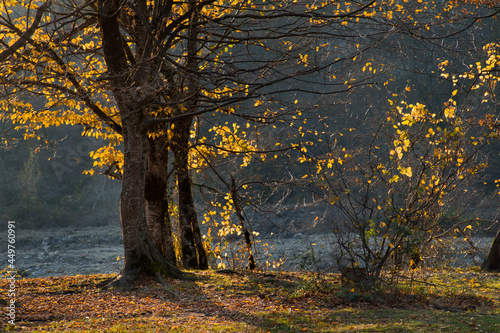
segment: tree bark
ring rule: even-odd
[[[122,104],[120,111],[122,118],[123,130],[124,162],[122,186],[120,200],[121,224],[125,258],[125,265],[121,272],[111,285],[126,288],[133,286],[133,282],[141,272],[159,278],[163,275],[178,278],[183,276],[182,272],[166,260],[157,248],[149,232],[146,217],[145,200],[147,161],[147,144],[145,132],[140,131],[141,118],[137,116],[138,111],[128,107],[128,103],[124,101],[120,102],[118,97],[118,103]]]
[[[247,250],[249,256],[248,261],[248,270],[252,270],[256,269],[256,264],[252,249],[252,244],[250,232],[248,230],[245,225],[243,213],[243,210],[239,202],[239,197],[237,191],[235,180],[232,176],[231,179],[231,185],[230,189],[234,207],[241,226],[244,237]]]
[[[185,118],[173,123],[174,129],[172,148],[174,154],[178,185],[178,203],[179,217],[180,237],[182,253],[182,263],[184,268],[191,269],[208,269],[208,262],[206,252],[203,245],[194,202],[192,190],[192,185],[189,173],[188,155],[189,153],[189,139],[192,117]]]
[[[189,140],[193,116],[178,119],[173,124],[173,128],[174,134],[172,140],[172,150],[174,154],[178,185],[178,201],[180,236],[183,267],[189,269],[208,269],[208,262],[206,252],[204,248],[192,192],[192,184],[189,172]],[[186,67],[191,70],[182,78],[185,82],[186,90],[184,98],[187,101],[185,105],[187,113],[194,113],[197,109],[196,101],[199,94],[199,86],[198,78],[195,74],[198,69],[198,57],[197,53],[198,41],[197,37],[198,33],[197,23],[199,18],[197,6],[197,1],[193,0],[188,1],[191,12],[187,44]]]
[[[167,261],[172,265],[176,265],[176,257],[173,242],[172,230],[170,216],[168,210],[167,188],[168,184],[168,154],[166,138],[163,136],[156,138],[148,138],[148,165],[146,177],[146,187],[145,191],[146,209],[146,217],[149,231],[156,246]]]
[[[482,265],[482,270],[492,272],[500,272],[500,229],[494,240],[490,249],[490,251],[487,258]]]
[[[121,272],[107,287],[130,288],[134,286],[133,282],[143,273],[153,276],[163,284],[162,275],[178,278],[185,276],[180,270],[165,259],[157,248],[149,232],[146,217],[146,202],[145,198],[146,188],[147,158],[147,135],[141,126],[146,117],[146,110],[137,107],[141,98],[141,87],[147,85],[150,75],[146,66],[139,68],[132,74],[129,69],[117,17],[121,11],[122,2],[118,0],[97,1],[99,22],[102,36],[103,53],[108,70],[114,78],[109,82],[119,110],[122,127],[124,161],[122,185],[120,199],[120,216],[124,250],[125,263]]]

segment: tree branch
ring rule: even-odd
[[[23,33],[17,41],[0,54],[0,62],[2,62],[9,58],[13,54],[27,43],[38,27],[40,23],[43,14],[50,5],[52,1],[48,0],[48,1],[44,3],[37,9],[34,20],[32,24],[25,33]]]

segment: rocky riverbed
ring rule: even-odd
[[[118,272],[121,265],[117,259],[123,256],[123,251],[120,228],[112,226],[107,226],[96,228],[62,228],[47,230],[28,230],[16,229],[16,256],[15,267],[26,272],[28,277],[38,277],[104,273]],[[3,252],[3,257],[7,259],[7,254]],[[3,233],[1,239],[6,239]]]
[[[118,273],[123,263],[123,245],[119,226],[105,226],[89,228],[61,228],[50,230],[16,230],[15,257],[15,267],[25,272],[28,277],[38,277],[106,273]],[[328,246],[315,246],[324,242],[319,235],[311,236],[298,233],[290,237],[285,238],[275,237],[268,239],[260,239],[257,244],[256,258],[260,268],[294,270],[306,267],[311,247],[318,248],[317,256],[325,258],[321,261],[324,268],[328,267]],[[226,268],[236,268],[243,266],[245,262],[237,259],[239,246],[236,241],[230,243],[222,252]],[[7,251],[2,251],[1,256],[5,259],[2,267],[8,266]],[[2,239],[7,240],[7,232],[0,233]],[[212,265],[217,266],[221,261],[213,260]]]
[[[62,228],[50,230],[28,230],[16,229],[15,258],[15,267],[25,272],[27,277],[35,277],[58,276],[82,274],[118,273],[123,263],[123,248],[119,224],[89,228]],[[327,272],[336,270],[332,254],[335,248],[332,242],[332,235],[326,234],[311,234],[296,233],[282,236],[278,235],[269,236],[258,240],[256,251],[257,263],[259,267],[274,270],[319,270]],[[236,259],[242,257],[236,240],[223,249],[222,254],[226,268],[238,268],[243,266],[246,262]],[[491,242],[491,238],[476,239],[476,244],[479,250],[475,258],[465,258],[459,263],[463,265],[470,265],[482,260]],[[2,268],[8,266],[7,245],[7,232],[3,231],[0,236],[5,242],[1,256],[3,263]],[[217,266],[221,261],[212,260],[212,265]]]

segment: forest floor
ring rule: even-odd
[[[439,270],[423,269],[404,273],[385,275],[383,281],[369,288],[342,284],[340,276],[335,274],[235,271],[228,270],[220,271],[193,272],[197,278],[189,281],[167,280],[167,288],[144,276],[133,291],[103,290],[98,285],[112,275],[82,275],[76,276],[18,279],[15,283],[15,326],[8,324],[7,312],[9,281],[2,279],[0,283],[2,309],[0,320],[0,331],[39,332],[283,332],[500,332],[500,274],[458,269]]]

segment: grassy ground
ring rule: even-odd
[[[265,273],[242,271],[237,273],[197,272],[198,279],[194,281],[168,281],[170,288],[166,289],[145,277],[133,291],[102,291],[96,286],[110,275],[77,276],[37,279],[25,279],[16,281],[16,327],[8,325],[5,302],[9,300],[7,295],[8,285],[6,280],[1,280],[2,300],[1,331],[74,332],[318,332],[500,332],[500,274],[487,274],[472,270],[452,270],[442,271],[421,270],[397,276],[385,276],[385,282],[376,288],[364,289],[342,285],[338,275],[317,275],[293,273]]]

